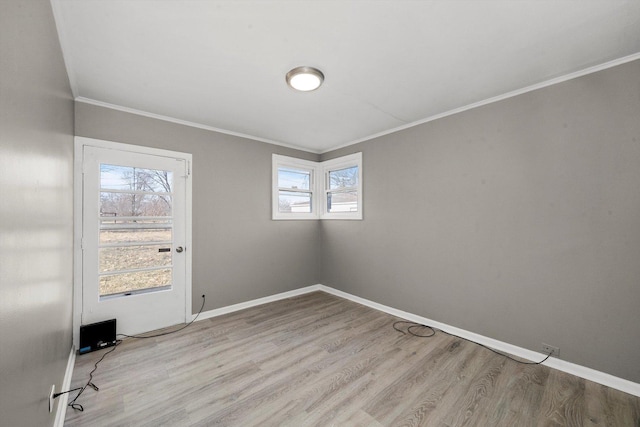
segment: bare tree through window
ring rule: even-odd
[[[100,238],[100,269],[100,295],[110,295],[171,285],[171,252],[164,249],[172,246],[172,201],[171,197],[173,173],[169,171],[103,164],[100,168],[101,177],[100,208],[101,223]]]

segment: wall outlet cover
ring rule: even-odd
[[[546,355],[550,355],[555,357],[559,357],[559,347],[552,346],[544,343],[542,343],[542,350]]]

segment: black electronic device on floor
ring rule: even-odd
[[[116,318],[87,325],[82,325],[80,328],[80,342],[79,353],[82,354],[98,350],[104,348],[116,345]]]

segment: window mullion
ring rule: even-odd
[[[299,193],[307,193],[311,194],[314,192],[311,190],[294,189],[283,187],[278,187],[278,191],[292,192]]]

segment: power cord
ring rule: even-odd
[[[69,390],[64,392],[56,393],[53,396],[54,399],[61,395],[75,391],[80,390],[79,392],[71,402],[69,402],[67,406],[71,407],[75,410],[84,411],[83,405],[76,403],[77,400],[87,387],[92,387],[95,391],[99,391],[99,388],[92,382],[93,378],[93,375],[97,369],[99,364],[108,354],[112,353],[121,342],[121,340],[116,340],[116,342],[112,349],[104,353],[100,359],[94,364],[94,368],[89,374],[89,379],[86,384],[82,387],[77,388]]]
[[[408,321],[397,321],[393,324],[393,328],[397,331],[406,334],[405,332],[395,326],[398,324],[407,324],[411,325],[407,328],[407,332],[411,335],[418,337],[426,338],[434,336],[436,332],[432,327]],[[431,333],[427,335],[418,334],[412,331],[412,328],[425,328],[430,329]]]
[[[196,320],[203,310],[205,303],[205,296],[203,293],[202,297],[203,301],[201,307],[199,311],[193,319],[188,323],[177,330],[169,331],[157,334],[151,335],[134,335],[118,334],[116,335],[128,338],[144,339],[158,337],[168,335],[173,333],[178,332],[186,328],[192,324]]]
[[[545,362],[552,354],[552,352],[547,355],[544,359],[538,362],[524,362],[505,354],[485,345],[463,337],[426,325],[420,324],[416,322],[406,321],[397,321],[392,325],[395,330],[404,334],[408,334],[416,337],[427,338],[434,336],[437,330],[447,335],[467,341],[475,344],[491,351],[497,354],[520,364],[529,365],[539,365]],[[411,329],[425,328],[431,331],[431,333],[424,335],[416,333]],[[408,324],[410,325],[405,332],[397,327],[398,324]]]
[[[71,402],[67,405],[75,410],[84,411],[84,409],[82,405],[76,402],[80,395],[85,391],[88,386],[97,391],[100,389],[93,383],[93,375],[96,371],[99,364],[103,361],[106,356],[116,350],[117,347],[123,340],[116,340],[116,342],[112,349],[104,353],[98,361],[94,364],[94,368],[89,374],[89,379],[84,386],[53,394],[54,399],[64,394],[70,393],[79,390],[79,392]],[[202,313],[205,303],[205,296],[203,293],[202,297],[203,301],[200,309],[196,316],[187,324],[176,330],[166,332],[158,334],[146,336],[135,335],[117,334],[119,336],[123,336],[129,338],[137,338],[135,339],[150,338],[163,336],[178,332],[191,325],[198,317]]]

